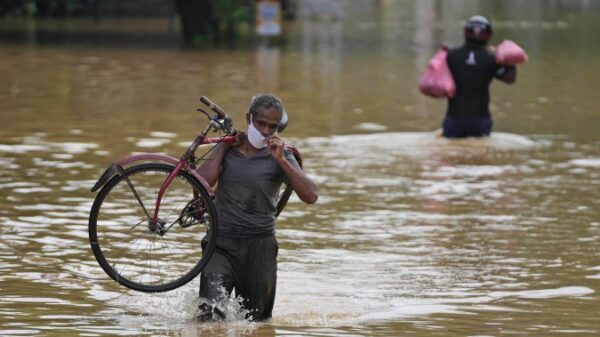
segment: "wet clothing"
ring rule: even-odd
[[[452,138],[456,137],[485,136],[490,134],[492,123],[489,107],[490,96],[489,91],[489,86],[493,78],[502,78],[514,75],[515,66],[504,66],[496,63],[494,54],[488,50],[484,44],[473,42],[466,42],[463,46],[448,50],[447,62],[456,85],[456,94],[448,100],[448,106],[446,114],[446,119],[443,124],[443,136]]]
[[[219,178],[215,201],[219,222],[219,233],[229,236],[246,237],[258,236],[274,232],[276,205],[281,184],[286,178],[282,169],[272,157],[269,148],[260,149],[255,155],[247,157],[236,148],[231,148],[226,154],[223,160],[223,170]],[[291,151],[285,149],[285,158],[293,165],[298,168],[300,167]]]
[[[479,137],[489,136],[493,125],[493,122],[491,118],[454,117],[448,116],[443,120],[443,136],[449,138]]]
[[[219,314],[218,303],[232,292],[235,287],[236,295],[244,299],[243,305],[249,312],[249,318],[260,321],[271,317],[275,296],[278,246],[275,237],[275,221],[276,205],[281,184],[287,179],[283,170],[273,158],[268,148],[259,150],[255,155],[247,157],[236,148],[230,148],[223,158],[223,169],[220,175],[215,197],[219,224],[219,233],[215,251],[201,275],[200,286],[200,296],[203,301],[200,306],[200,318],[214,317],[214,313]],[[286,149],[285,158],[293,165],[300,168],[292,152]]]
[[[277,274],[277,261],[278,245],[274,234],[268,234],[264,236],[248,238],[230,237],[224,236],[218,238],[217,245],[208,265],[201,275],[200,288],[200,297],[206,302],[201,309],[201,315],[213,317],[212,311],[217,311],[217,315],[224,316],[224,313],[219,313],[218,303],[230,294],[235,287],[236,295],[242,298],[244,307],[249,310],[247,318],[258,321],[262,321],[271,317],[274,304]],[[203,241],[203,248],[207,244]],[[212,307],[216,305],[216,309]]]

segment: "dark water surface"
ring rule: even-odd
[[[600,336],[600,141],[600,96],[597,89],[600,41],[600,1],[464,1],[346,1],[342,20],[301,19],[289,25],[285,45],[239,43],[236,47],[213,46],[201,49],[181,49],[170,38],[178,38],[167,20],[104,20],[99,27],[84,21],[31,23],[11,19],[0,21],[0,169],[0,335],[93,336],[107,335],[328,336]],[[237,320],[216,324],[197,324],[194,318],[198,281],[166,294],[143,294],[121,288],[103,273],[91,254],[87,234],[87,220],[94,195],[89,190],[108,163],[134,152],[163,152],[178,157],[205,121],[195,110],[199,95],[208,95],[231,113],[239,127],[243,128],[243,113],[252,95],[267,91],[282,96],[292,121],[283,135],[303,151],[306,170],[320,186],[320,202],[308,207],[294,198],[277,224],[280,247],[278,292],[272,322],[257,324]],[[516,85],[492,84],[492,107],[497,133],[485,140],[448,141],[435,137],[446,103],[420,96],[416,88],[422,69],[441,41],[456,46],[461,40],[461,20],[475,13],[487,14],[495,25],[494,44],[504,37],[514,39],[528,51],[531,61],[520,68]],[[56,38],[40,41],[38,30]]]

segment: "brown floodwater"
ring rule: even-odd
[[[172,21],[159,19],[107,19],[97,23],[81,19],[35,22],[18,19],[0,20],[0,327],[0,335],[47,336],[169,335],[174,336],[600,336],[600,121],[598,83],[600,40],[600,1],[365,1],[340,1],[334,15],[321,18],[304,13],[287,27],[283,44],[254,41],[181,49]],[[283,98],[292,122],[282,135],[303,152],[306,172],[320,185],[320,200],[309,207],[294,197],[278,221],[279,265],[277,296],[272,321],[258,324],[237,319],[239,310],[232,300],[229,322],[206,324],[195,322],[198,279],[177,290],[159,294],[145,294],[126,289],[108,278],[95,261],[88,243],[87,222],[94,195],[89,190],[110,162],[137,152],[162,152],[178,157],[205,122],[197,111],[199,95],[207,95],[231,113],[237,126],[244,129],[243,116],[252,94],[271,91]],[[423,68],[440,43],[461,44],[461,21],[477,12],[493,18],[495,44],[505,37],[515,40],[529,52],[529,62],[520,67],[516,85],[492,84],[492,107],[496,132],[490,139],[450,141],[436,137],[446,102],[421,96],[416,87]]]

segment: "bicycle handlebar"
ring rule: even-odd
[[[200,101],[206,105],[212,110],[219,116],[219,118],[225,119],[229,118],[229,117],[225,111],[220,107],[205,96],[200,96]]]

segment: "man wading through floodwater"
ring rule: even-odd
[[[490,100],[489,87],[493,77],[507,83],[513,83],[516,78],[516,67],[512,65],[501,65],[496,62],[494,52],[485,47],[492,35],[492,26],[484,16],[472,16],[466,23],[464,27],[465,42],[463,46],[450,49],[446,59],[456,86],[456,95],[448,100],[448,106],[443,125],[443,136],[448,138],[479,137],[490,135],[493,123],[488,105]]]
[[[291,151],[285,148],[284,140],[277,133],[282,123],[288,123],[281,99],[269,94],[262,94],[253,98],[246,116],[248,125],[247,134],[237,131],[238,142],[232,145],[221,143],[212,157],[197,170],[212,187],[218,182],[215,200],[220,227],[215,252],[201,275],[200,290],[199,320],[224,320],[225,315],[219,304],[235,289],[237,295],[243,298],[243,305],[252,320],[261,321],[271,317],[275,298],[278,245],[275,236],[275,218],[277,198],[282,182],[288,182],[301,200],[311,205],[318,200],[317,186],[302,170]]]

